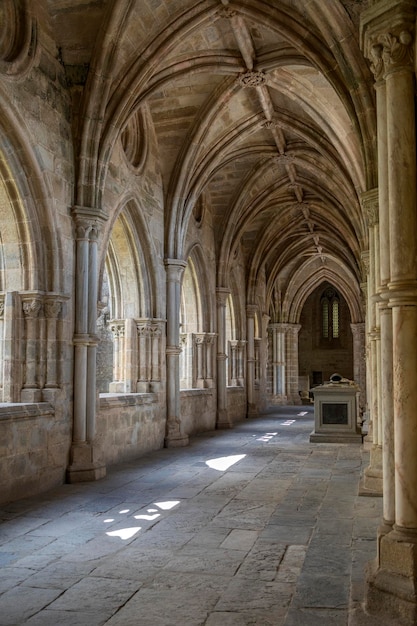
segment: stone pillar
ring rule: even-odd
[[[395,474],[395,501],[393,530],[381,536],[377,559],[368,580],[366,605],[369,612],[383,615],[394,623],[417,624],[417,440],[416,417],[417,395],[417,238],[415,88],[413,37],[415,24],[416,4],[411,0],[399,0],[394,3],[376,3],[362,14],[362,26],[366,54],[373,62],[374,73],[385,77],[386,89],[387,165],[388,177],[389,255],[388,305],[392,310],[394,450]],[[390,340],[384,336],[383,343]]]
[[[393,399],[393,352],[392,309],[388,306],[390,275],[390,242],[389,219],[389,202],[387,140],[386,85],[382,75],[383,66],[377,62],[375,80],[377,110],[378,152],[378,180],[379,216],[380,260],[380,280],[378,292],[380,297],[379,308],[381,343],[381,367],[380,380],[381,394],[380,406],[382,437],[383,497],[383,520],[378,530],[379,538],[388,533],[392,528],[395,518],[395,485],[394,452],[394,422]]]
[[[227,410],[227,364],[226,341],[226,304],[230,293],[229,289],[223,288],[216,288],[217,316],[217,331],[218,335],[217,348],[217,411],[216,428],[221,429],[232,428],[233,426]]]
[[[181,354],[179,326],[180,312],[181,278],[187,263],[177,259],[165,259],[167,283],[167,336],[166,357],[167,379],[167,419],[166,428],[165,447],[180,447],[188,445],[190,439],[181,431],[180,406],[180,352]]]
[[[96,439],[96,426],[95,422],[97,401],[96,382],[96,356],[98,340],[96,333],[98,282],[97,242],[99,223],[104,217],[96,210],[83,207],[74,207],[73,212],[76,228],[75,313],[74,356],[74,399],[73,440],[70,456],[70,464],[67,470],[67,480],[72,483],[99,479],[105,475],[106,469],[101,459]]]
[[[364,473],[361,489],[361,495],[382,495],[382,437],[381,418],[379,409],[380,399],[380,339],[379,310],[377,306],[377,286],[379,286],[379,230],[378,221],[379,217],[378,198],[378,189],[373,189],[361,195],[362,206],[367,218],[369,234],[369,266],[367,302],[367,319],[370,354],[369,362],[370,370],[369,380],[370,384],[370,411],[372,422],[372,446],[370,450],[370,462]]]
[[[366,397],[365,412],[364,416],[367,421],[368,429],[368,434],[364,437],[363,441],[365,449],[369,449],[373,441],[373,432],[372,416],[370,411],[371,403],[371,378],[370,374],[371,370],[370,359],[369,321],[368,312],[368,291],[369,269],[369,250],[364,250],[361,255],[363,270],[364,281],[360,284],[363,303],[365,310],[365,352],[366,374]]]
[[[361,322],[359,323],[352,323],[351,328],[353,339],[353,361],[354,367],[353,376],[354,380],[360,388],[359,397],[359,408],[362,415],[366,405],[366,368],[365,327],[365,323]]]
[[[288,403],[294,405],[301,404],[301,399],[299,393],[299,371],[298,348],[298,338],[301,325],[297,324],[286,324],[287,331],[286,334],[286,369],[287,373],[286,380]]]
[[[262,316],[262,331],[260,347],[260,361],[259,368],[260,372],[259,385],[259,406],[262,411],[268,407],[267,388],[267,370],[268,348],[268,328],[270,316],[264,313]]]
[[[255,335],[255,317],[257,310],[257,305],[249,305],[246,307],[247,327],[247,407],[247,417],[258,417],[258,410],[255,395],[255,343],[254,339]]]
[[[39,314],[42,308],[42,303],[41,298],[32,295],[22,300],[25,326],[25,341],[26,353],[24,363],[24,379],[23,388],[21,394],[21,402],[41,402],[41,392],[38,375],[38,364],[40,355],[39,336]]]
[[[58,326],[58,317],[62,309],[62,303],[55,298],[47,298],[45,302],[45,306],[47,346],[46,376],[45,387],[48,389],[54,389],[58,388],[59,373],[58,372],[58,350],[59,340],[57,324]]]
[[[286,366],[285,351],[286,345],[285,336],[287,329],[287,325],[280,323],[269,324],[270,335],[272,343],[271,348],[272,368],[273,396],[272,400],[274,404],[286,404],[287,400],[286,387]]]

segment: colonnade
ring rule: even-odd
[[[378,397],[378,419],[372,422],[378,431],[377,438],[382,444],[382,467],[383,519],[379,530],[377,558],[368,580],[367,607],[370,612],[392,616],[399,623],[414,624],[417,620],[417,439],[416,417],[417,397],[417,228],[414,34],[416,9],[415,2],[406,0],[395,2],[377,2],[362,14],[361,33],[364,52],[371,62],[376,82],[378,142],[378,169],[379,241],[372,253],[375,265],[379,267],[378,281],[374,291],[380,326],[380,354],[375,353],[377,380],[380,390]]]

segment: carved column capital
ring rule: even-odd
[[[180,282],[183,273],[187,265],[186,261],[179,259],[170,259],[166,258],[164,262],[165,264],[168,280],[174,282]]]
[[[42,308],[42,303],[40,298],[33,298],[33,297],[29,299],[22,302],[22,306],[25,317],[33,319],[37,318]]]
[[[395,2],[376,2],[366,10],[362,12],[360,28],[361,46],[364,55],[370,62],[370,67],[377,81],[383,80],[387,73],[406,67],[411,70],[413,66],[413,47],[416,7],[414,0],[399,0]]]
[[[216,288],[216,298],[217,306],[226,306],[227,300],[231,292],[228,288],[227,288],[220,287]]]
[[[253,304],[248,304],[246,307],[246,314],[248,318],[254,318],[256,314],[258,311],[258,306]]]
[[[362,208],[366,216],[367,220],[368,227],[372,227],[379,223],[379,203],[378,188],[374,188],[365,192],[361,196],[361,202]]]

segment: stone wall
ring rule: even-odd
[[[247,414],[247,398],[246,389],[242,387],[228,387],[227,392],[227,407],[228,415],[230,419],[231,423],[236,423],[246,418]]]
[[[163,446],[165,431],[165,413],[162,409],[159,394],[130,394],[126,395],[108,394],[101,394],[97,419],[97,438],[103,462],[107,465],[111,465],[120,462],[131,460],[140,456],[147,452],[159,449]]]
[[[212,430],[216,429],[216,408],[217,398],[215,389],[191,389],[189,390],[181,390],[180,395],[181,421],[183,433],[187,435],[192,435],[200,432]]]
[[[69,426],[56,423],[56,418],[52,404],[46,403],[2,405],[0,409],[0,503],[11,501],[45,491],[64,481],[66,468],[68,461],[69,437]]]

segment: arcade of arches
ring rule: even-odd
[[[363,490],[383,497],[383,515],[378,534],[378,556],[368,575],[367,605],[369,612],[388,611],[408,625],[417,621],[417,251],[415,89],[415,0],[2,0],[0,7],[0,447],[0,496],[4,502],[49,489],[57,484],[101,479],[108,466],[165,446],[186,446],[190,435],[218,428],[232,428],[237,421],[256,416],[270,405],[308,402],[308,390],[337,372],[360,385],[360,415],[369,425],[370,464],[363,477]]]

